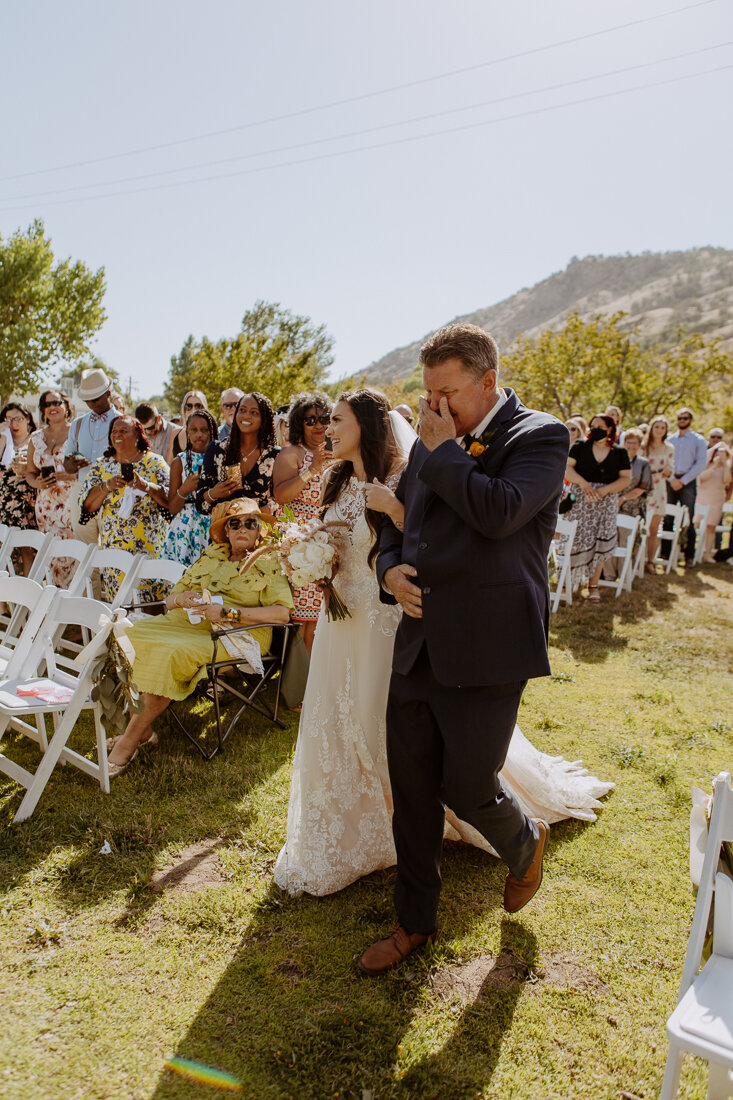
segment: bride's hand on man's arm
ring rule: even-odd
[[[411,579],[417,576],[417,570],[412,566],[404,563],[387,569],[382,579],[384,586],[392,593],[407,615],[414,618],[422,618],[422,609],[421,590],[419,586],[413,583]]]

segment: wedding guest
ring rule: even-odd
[[[35,491],[26,481],[29,444],[36,427],[31,411],[26,405],[12,400],[0,410],[0,427],[10,439],[13,456],[10,460],[10,448],[6,449],[10,463],[0,470],[0,522],[12,527],[27,528],[36,528],[35,501]],[[18,550],[23,574],[27,575],[31,567],[35,553],[30,547]]]
[[[414,425],[414,416],[412,411],[407,404],[400,404],[395,407],[395,411],[405,418],[410,425]]]
[[[713,427],[708,433],[707,442],[708,450],[723,441],[724,437],[723,430],[718,427]]]
[[[179,430],[177,426],[170,421],[166,421],[154,404],[144,402],[137,405],[134,416],[141,424],[148,440],[151,450],[166,459],[172,444],[173,438]]]
[[[705,547],[704,562],[709,563],[714,561],[714,551],[717,525],[721,522],[723,505],[729,495],[733,473],[731,469],[731,451],[723,441],[709,450],[705,469],[700,473],[698,480],[697,506],[706,506],[710,507],[705,531],[700,531],[700,537],[705,538]]]
[[[250,497],[257,500],[260,508],[272,514],[276,507],[272,494],[272,478],[275,459],[279,451],[274,439],[274,413],[269,399],[259,392],[244,395],[238,402],[229,439],[211,443],[205,452],[203,469],[195,496],[196,508],[204,515],[210,515],[214,504],[239,497]]]
[[[274,428],[276,445],[282,448],[289,443],[289,430],[288,421],[290,405],[284,405],[279,407],[275,415],[274,422]]]
[[[205,395],[202,391],[192,390],[185,394],[181,405],[180,422],[182,426],[174,436],[166,460],[169,466],[174,458],[186,448],[186,441],[185,426],[189,415],[195,410],[208,410],[208,403]]]
[[[103,548],[114,548],[155,557],[160,556],[168,525],[167,504],[168,500],[169,468],[165,461],[151,450],[139,421],[132,417],[118,416],[109,427],[108,444],[103,457],[93,462],[86,478],[82,506],[82,522],[99,514],[100,544]],[[102,599],[112,601],[120,581],[120,571],[112,569],[102,572]],[[140,593],[142,601],[158,599],[156,585],[141,586]]]
[[[172,518],[161,556],[178,561],[187,566],[192,565],[206,548],[209,542],[210,517],[202,514],[196,509],[193,497],[198,487],[206,449],[211,442],[218,439],[218,426],[212,414],[205,410],[191,412],[186,425],[187,443],[186,450],[174,458],[171,466],[168,510]]]
[[[623,447],[624,430],[622,427],[622,416],[621,411],[616,405],[608,405],[605,411],[604,415],[611,417],[615,425],[616,431],[616,440],[619,445]]]
[[[218,429],[218,438],[223,441],[229,436],[237,404],[244,394],[242,390],[237,388],[230,388],[225,390],[221,393],[220,406],[222,421]]]
[[[39,400],[39,416],[44,426],[31,435],[28,453],[27,480],[29,485],[36,490],[35,509],[38,530],[65,538],[73,538],[72,504],[76,487],[76,475],[65,471],[63,453],[73,415],[71,404],[65,393],[52,390],[41,393]],[[77,563],[73,558],[55,558],[51,565],[52,583],[59,588],[68,588]]]
[[[305,521],[318,515],[322,492],[322,477],[331,460],[326,443],[326,430],[330,424],[332,405],[325,393],[299,393],[292,399],[289,415],[289,444],[280,451],[276,458],[273,471],[273,495],[277,504],[290,508],[296,521]],[[294,609],[293,619],[300,624],[300,631],[310,657],[318,617],[322,601],[321,589],[314,583],[293,589]]]
[[[108,445],[110,424],[121,414],[111,403],[111,381],[102,368],[93,368],[82,371],[78,396],[88,407],[90,412],[72,420],[63,452],[65,471],[77,476],[77,484],[72,497],[72,522],[74,537],[88,543],[99,543],[99,529],[95,517],[85,516],[85,521],[81,522],[81,500],[86,494],[86,479],[94,462],[102,457]]]
[[[676,415],[677,431],[670,436],[669,440],[674,449],[674,472],[667,482],[667,503],[687,506],[690,519],[682,549],[686,567],[691,568],[694,564],[696,535],[693,521],[697,490],[697,478],[705,468],[707,461],[707,449],[704,437],[692,430],[693,413],[689,408],[685,407],[678,410]],[[666,540],[661,550],[662,557],[669,558],[670,543]],[[664,529],[671,529],[673,522],[672,516],[665,516]]]
[[[631,479],[630,463],[628,453],[616,444],[616,424],[610,416],[599,414],[592,418],[587,440],[574,444],[569,454],[565,479],[581,487],[571,511],[571,518],[578,523],[571,556],[571,586],[587,582],[589,591],[588,600],[596,604],[600,599],[599,579],[605,562],[610,559],[617,544],[616,516],[618,509],[617,494],[626,491]]]
[[[658,531],[660,523],[665,516],[667,500],[666,485],[667,479],[672,475],[674,467],[674,450],[668,439],[669,424],[665,416],[655,416],[650,422],[642,446],[642,454],[648,460],[652,474],[652,487],[647,499],[647,513],[649,520],[646,573],[656,574],[655,560],[659,543]]]
[[[254,628],[263,623],[287,623],[292,605],[290,589],[274,554],[259,556],[243,574],[239,569],[260,540],[263,516],[254,500],[239,498],[218,506],[211,523],[212,543],[164,599],[168,614],[140,621],[127,631],[135,651],[132,679],[142,698],[143,710],[132,717],[123,735],[115,740],[109,757],[110,779],[119,776],[135,758],[140,745],[151,739],[153,722],[173,700],[185,699],[204,675],[214,655],[211,633],[212,624],[250,625]],[[269,652],[272,631],[252,629],[263,653]],[[200,603],[204,589],[223,598],[223,603]],[[190,623],[186,609],[195,609],[202,621]],[[223,658],[227,656],[220,645],[217,651]]]
[[[624,446],[631,462],[631,479],[626,489],[618,495],[618,512],[631,517],[639,517],[643,523],[646,516],[647,496],[652,487],[652,473],[648,460],[640,454],[643,436],[639,428],[631,428],[626,431],[624,438]],[[606,579],[616,579],[618,575],[618,559],[611,557],[604,566],[603,574]],[[625,547],[630,533],[627,528],[619,528],[617,532],[618,538],[618,546]]]
[[[111,403],[117,410],[120,415],[125,415],[126,411],[126,407],[124,397],[116,391],[112,391],[110,395]]]
[[[576,419],[572,418],[564,422],[569,432],[570,438],[570,446],[584,438],[585,434],[582,430],[580,425]]]

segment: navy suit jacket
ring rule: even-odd
[[[382,586],[385,570],[402,562],[415,566],[422,591],[422,620],[403,615],[396,637],[393,667],[400,674],[409,673],[424,643],[437,681],[448,686],[486,686],[550,674],[546,642],[549,624],[548,549],[554,533],[569,444],[569,432],[555,417],[525,408],[512,390],[506,389],[508,399],[489,424],[488,447],[476,458],[451,439],[430,452],[418,439],[396,490],[406,509],[402,533],[388,520],[383,524],[377,568],[383,602],[396,602]]]

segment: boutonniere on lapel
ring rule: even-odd
[[[477,439],[472,442],[468,448],[468,452],[474,457],[478,458],[491,444],[493,437],[496,433],[496,428],[489,428]]]

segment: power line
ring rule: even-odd
[[[556,49],[648,23],[716,3],[721,0],[698,0],[680,7],[592,32],[506,55],[464,67],[313,106],[191,136],[90,159],[0,177],[0,183],[92,165],[192,143],[282,121],[289,120],[409,89],[473,72],[489,67]]]
[[[330,142],[338,141],[443,117],[558,90],[647,68],[672,61],[676,61],[733,45],[733,40],[690,51],[595,74],[538,88],[439,111],[325,137],[204,162],[200,162],[160,171],[37,192],[6,196],[0,196],[0,202],[7,202],[60,195],[152,179],[249,160],[261,157],[291,152]]]
[[[277,170],[355,154],[459,133],[487,126],[521,119],[588,103],[595,102],[634,92],[663,86],[733,69],[733,63],[698,72],[665,79],[566,102],[528,110],[510,115],[457,126],[345,150],[339,150],[304,158],[193,179],[99,194],[90,196],[50,201],[45,205],[56,206],[170,189]],[[3,213],[15,210],[33,208],[34,204],[2,208]]]

